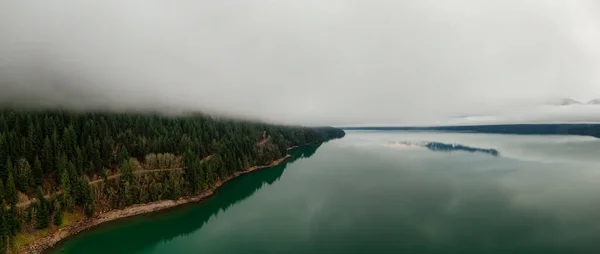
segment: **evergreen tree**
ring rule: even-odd
[[[16,184],[19,190],[23,191],[21,192],[25,192],[28,190],[29,186],[33,185],[33,181],[32,176],[31,167],[29,163],[26,158],[22,158],[17,161],[16,168]]]
[[[13,171],[14,173],[14,168],[12,162],[12,161],[9,156],[5,164],[5,169],[7,176],[6,174],[7,179],[10,174],[14,174]]]
[[[6,209],[6,202],[2,199],[0,206],[1,204],[0,211],[0,254],[7,253],[8,245],[8,239],[10,238],[9,233],[8,227],[6,223],[6,219],[7,217],[5,207]]]
[[[85,166],[86,166],[85,162],[87,161],[82,152],[80,148],[77,146],[75,149],[75,166],[79,174],[83,174],[85,171]]]
[[[125,181],[123,185],[123,194],[122,198],[123,200],[124,206],[129,206],[133,204],[133,198],[131,188],[131,186],[129,182]]]
[[[55,214],[53,220],[54,225],[59,226],[61,226],[63,222],[62,213],[62,207],[60,204],[60,202],[55,202]]]
[[[66,207],[66,208],[71,209],[73,208],[74,204],[72,197],[71,190],[71,184],[68,172],[64,170],[61,175],[61,188],[63,196],[64,203]]]
[[[21,227],[20,222],[18,217],[16,204],[11,204],[8,213],[8,218],[6,219],[7,223],[10,222],[10,232],[11,236],[16,236],[17,233],[21,231]]]
[[[126,160],[125,162],[124,160],[121,166],[121,180],[125,182],[131,183],[132,182],[134,177],[133,174],[133,166],[131,160]]]
[[[7,145],[3,134],[0,130],[0,180],[6,180],[8,177],[9,170],[6,165],[6,163],[8,160]]]
[[[123,146],[120,151],[119,154],[119,159],[118,157],[119,163],[121,163],[129,159],[130,158],[129,153],[126,147],[124,146]]]
[[[40,186],[43,182],[44,179],[42,165],[41,166],[41,162],[38,157],[39,156],[35,156],[33,167],[33,172],[34,182],[36,186]]]
[[[43,194],[41,187],[38,187],[37,192],[37,197],[39,201],[36,222],[36,228],[41,229],[47,228],[49,226],[50,222],[50,217],[48,203]]]
[[[94,215],[94,204],[90,202],[91,203],[86,203],[84,206],[84,212],[87,217],[90,218]]]
[[[0,201],[6,200],[5,199],[5,195],[6,189],[5,189],[3,181],[0,178]]]
[[[46,172],[55,168],[55,160],[54,151],[50,140],[47,136],[44,140],[44,142],[42,152],[42,157],[41,161],[44,168],[43,167],[45,173]]]
[[[69,162],[69,180],[71,189],[70,192],[72,199],[73,200],[75,204],[83,204],[80,202],[82,194],[81,191],[81,187],[78,175],[73,163]]]
[[[102,142],[102,152],[101,154],[103,162],[105,166],[110,166],[110,164],[112,160],[113,154],[113,150],[112,145],[113,147],[113,141],[110,136],[105,136]]]
[[[9,173],[9,175],[5,186],[6,190],[6,199],[12,204],[17,204],[18,202],[18,198],[17,191],[12,173]]]

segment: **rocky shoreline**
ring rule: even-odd
[[[55,246],[55,245],[69,237],[104,223],[124,218],[163,210],[189,203],[201,201],[208,197],[212,196],[218,188],[228,181],[237,177],[254,171],[260,169],[276,166],[288,159],[292,155],[288,155],[275,161],[268,165],[251,167],[244,171],[238,172],[220,181],[210,188],[197,195],[189,197],[184,197],[177,200],[166,200],[143,204],[138,204],[122,209],[114,210],[94,215],[93,217],[59,229],[42,238],[36,240],[26,245],[17,251],[17,253],[32,254],[41,253]]]

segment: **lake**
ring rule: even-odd
[[[462,253],[600,253],[600,139],[580,136],[534,136],[385,131],[348,131],[345,138],[317,146],[305,147],[291,151],[294,156],[287,164],[254,172],[228,182],[211,199],[171,210],[113,222],[71,238],[50,253],[141,253],[145,254],[176,253]],[[458,144],[487,151],[493,149],[498,152],[497,157],[486,153],[463,151],[434,151],[420,144],[427,142]]]

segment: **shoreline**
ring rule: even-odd
[[[42,238],[37,239],[17,250],[16,253],[42,253],[50,249],[67,238],[75,235],[104,223],[114,221],[121,219],[168,209],[190,203],[194,202],[198,202],[214,195],[216,191],[224,184],[229,181],[242,175],[250,173],[256,170],[278,166],[292,156],[288,154],[286,156],[276,160],[267,165],[251,167],[243,171],[236,172],[222,180],[218,181],[215,185],[197,195],[179,198],[178,200],[165,200],[142,204],[137,204],[121,209],[112,210],[104,213],[97,214],[90,218],[59,229]]]

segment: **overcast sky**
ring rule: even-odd
[[[291,1],[264,0],[158,1],[154,0],[124,1],[44,1],[2,0],[0,4],[0,102],[24,105],[121,110],[144,109],[172,111],[192,110],[246,117],[279,123],[317,125],[388,124],[418,124],[456,116],[488,114],[553,98],[566,97],[585,101],[600,97],[600,7],[595,0],[411,0],[402,1],[380,0],[305,0]]]

